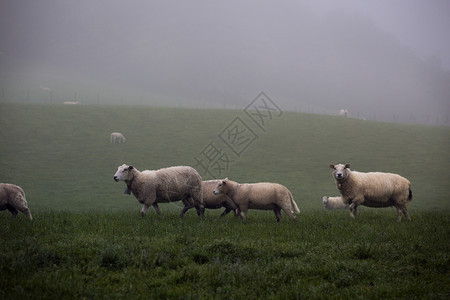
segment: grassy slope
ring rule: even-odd
[[[450,261],[449,224],[449,189],[445,175],[449,165],[449,128],[444,128],[380,123],[305,114],[287,113],[269,122],[265,132],[255,130],[260,137],[230,166],[225,175],[240,182],[274,181],[287,185],[291,190],[303,213],[294,221],[284,218],[278,225],[272,213],[251,211],[245,224],[230,215],[219,219],[219,211],[207,211],[207,218],[201,222],[192,210],[182,220],[177,217],[179,206],[167,205],[162,208],[165,218],[158,218],[151,209],[145,219],[138,218],[139,205],[132,196],[123,195],[124,184],[111,180],[119,164],[130,163],[141,169],[183,164],[194,165],[196,156],[211,141],[219,143],[217,136],[236,116],[245,117],[241,111],[194,110],[138,107],[106,107],[47,105],[0,105],[0,182],[14,182],[24,187],[35,221],[29,222],[22,214],[14,221],[7,212],[0,212],[0,299],[24,298],[28,295],[39,298],[211,298],[347,298],[448,298]],[[380,170],[400,173],[411,180],[414,196],[410,211],[413,222],[396,223],[393,209],[362,209],[358,219],[352,220],[346,211],[324,211],[320,203],[320,196],[337,194],[328,164],[335,162],[349,162],[360,171]],[[126,144],[109,145],[109,133],[113,131],[122,131],[128,139]]]
[[[295,113],[286,113],[269,121],[265,132],[255,127],[242,111],[200,110],[142,107],[106,107],[50,105],[22,105],[0,104],[0,167],[4,170],[0,174],[0,182],[12,182],[24,187],[32,210],[53,209],[81,210],[94,209],[123,209],[137,206],[137,201],[122,194],[125,185],[113,182],[112,176],[121,163],[133,164],[139,169],[153,169],[175,165],[195,165],[202,149],[212,141],[224,150],[228,149],[217,137],[237,115],[241,117],[259,137],[238,158],[228,151],[233,162],[220,176],[243,182],[273,181],[284,184],[291,190],[301,209],[321,209],[320,199],[322,195],[338,195],[328,164],[343,162],[351,163],[353,169],[360,171],[382,171],[398,173],[411,180],[414,197],[410,208],[433,209],[450,209],[450,194],[446,173],[450,168],[450,132],[449,128],[381,123],[352,119]],[[113,131],[121,131],[127,138],[127,143],[110,145],[109,133]]]

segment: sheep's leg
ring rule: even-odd
[[[145,204],[146,205],[143,205],[140,215],[142,216],[140,217],[144,217],[144,214],[145,216],[147,209],[148,211],[149,205]]]
[[[191,206],[184,206],[182,210],[179,215],[180,218],[182,218],[186,212],[188,210],[193,207]]]
[[[202,208],[198,205],[193,206],[195,207],[196,211],[198,216],[200,216],[204,215],[204,207],[202,212]]]
[[[350,215],[352,218],[356,218],[357,214],[357,205],[353,202],[350,206]]]
[[[199,204],[201,205],[196,206],[198,213],[199,213],[198,216],[203,218],[204,216],[205,209],[205,205],[203,204]]]
[[[408,214],[406,207],[397,207],[398,216],[397,221],[400,222],[401,222],[402,217],[402,213],[404,214],[406,219],[409,220],[411,220]]]
[[[406,207],[402,209],[403,213],[404,214],[406,219],[410,221],[411,221],[411,218],[410,218],[408,213]]]
[[[9,205],[7,206],[8,212],[9,210],[12,214],[12,217],[15,218],[16,218],[17,214],[18,214],[18,210],[13,207]]]
[[[192,209],[190,208],[196,207],[192,204],[194,203],[192,198],[190,197],[186,197],[182,199],[184,206],[182,210],[179,215],[180,218],[183,217],[187,210]],[[198,209],[197,212],[198,213],[199,213]],[[197,210],[197,207],[196,208]]]
[[[244,205],[245,206],[240,206],[239,209],[239,213],[242,220],[245,221],[246,219],[246,214],[248,210],[248,206]]]
[[[221,217],[222,217],[228,214],[231,210],[231,209],[227,207],[220,216]]]
[[[156,211],[158,215],[162,216],[162,214],[157,203],[153,203],[152,205],[155,210]]]
[[[275,214],[277,222],[280,222],[282,217],[281,211],[281,207],[277,206],[275,206],[273,210]]]
[[[230,210],[234,210],[235,211],[237,207],[237,206],[230,198],[226,198],[223,204],[223,206],[230,209]]]
[[[397,222],[401,222],[402,214],[402,209],[399,207],[397,207],[397,211],[398,215]]]
[[[183,200],[184,205],[185,205],[179,215],[180,218],[182,218],[186,212],[188,210],[193,207],[194,207],[194,206],[184,201]]]

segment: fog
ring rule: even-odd
[[[12,0],[0,2],[0,101],[45,102],[79,101],[83,104],[128,104],[167,105],[179,107],[208,107],[243,108],[263,90],[284,110],[336,114],[340,108],[348,108],[350,116],[369,119],[450,125],[450,40],[447,35],[450,28],[450,2],[445,0],[289,1],[236,1],[210,1],[204,0],[182,1],[130,1],[108,0],[89,1],[41,0]]]

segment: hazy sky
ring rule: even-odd
[[[319,12],[327,12],[335,10],[354,12],[372,19],[376,26],[389,32],[395,35],[401,43],[411,47],[415,51],[422,57],[438,56],[442,61],[443,67],[450,72],[450,0],[339,0],[335,1],[331,0],[320,0],[318,1],[308,1],[309,5]]]
[[[234,3],[236,10],[243,9],[250,9],[254,6],[255,12],[262,7],[270,8],[272,6],[283,5],[289,1],[292,7],[297,3],[308,7],[317,13],[326,16],[329,12],[340,11],[357,14],[371,19],[377,27],[381,28],[393,34],[402,43],[410,47],[422,57],[436,56],[440,58],[445,69],[450,71],[450,0],[313,0],[307,1],[297,0],[265,1],[201,1],[195,0],[187,2],[198,11],[205,10],[219,2],[218,8],[221,9],[223,3]],[[59,18],[60,22],[65,23],[64,19],[74,7],[78,7],[79,12],[85,11],[85,17],[89,17],[91,13],[103,11],[106,16],[109,10],[114,13],[118,23],[126,23],[127,19],[121,19],[117,12],[122,10],[124,18],[131,15],[125,12],[130,10],[151,11],[147,17],[152,18],[157,11],[159,5],[164,7],[172,6],[174,14],[166,18],[177,18],[176,14],[183,13],[175,8],[185,1],[151,1],[133,0],[129,1],[119,0],[94,0],[90,1],[82,0],[78,1],[56,0],[2,0],[0,4],[0,13],[2,26],[0,40],[0,55],[5,55],[4,35],[9,36],[8,42],[14,42],[14,36],[10,36],[11,30],[15,31],[23,29],[28,30],[30,35],[35,35],[36,31],[49,29],[44,27],[26,28],[27,18],[33,14],[33,10],[40,6],[36,13],[45,18],[44,10],[49,18]],[[76,20],[67,19],[74,26],[83,27],[83,15],[80,15],[79,24],[72,23]],[[44,19],[36,25],[45,25]],[[103,15],[98,14],[99,24]],[[34,25],[35,20],[31,20],[30,25]],[[163,7],[162,13],[168,12]],[[17,38],[25,38],[21,34]],[[64,23],[60,29],[65,29]],[[274,18],[283,18],[278,15]],[[58,27],[52,29],[57,31]]]
[[[53,97],[58,100],[82,100],[124,98],[144,98],[148,103],[156,99],[178,99],[188,105],[193,101],[221,103],[227,101],[238,106],[263,90],[274,96],[287,107],[315,105],[335,111],[338,107],[346,107],[353,111],[389,111],[394,108],[408,115],[404,108],[448,113],[450,93],[450,0],[228,0],[224,1],[196,0],[185,1],[175,0],[1,0],[0,5],[0,78],[3,98],[15,93],[18,99],[31,98],[43,101],[50,96],[47,87],[53,91]]]

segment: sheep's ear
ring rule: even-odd
[[[226,178],[222,181],[223,184],[227,184],[225,183],[230,179]]]
[[[350,168],[350,164],[346,164],[345,167],[346,168]]]
[[[128,168],[128,170],[132,171],[130,170],[134,169],[134,167],[130,165]]]
[[[330,168],[333,169],[335,169],[335,166],[332,164],[330,164]]]

